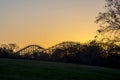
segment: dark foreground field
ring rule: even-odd
[[[45,62],[38,61],[26,60],[22,60],[6,59],[0,59],[0,80],[120,80],[120,70],[114,69],[105,68],[97,67],[84,66],[80,65],[72,64],[59,63]]]

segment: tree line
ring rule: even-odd
[[[52,53],[53,54],[49,54],[44,52],[34,52],[31,54],[28,53],[23,55],[17,54],[16,55],[15,50],[19,47],[16,45],[10,44],[5,46],[1,45],[0,50],[0,58],[5,58],[22,59],[30,59],[34,60],[51,61],[57,62],[72,63],[88,65],[101,66],[116,68],[120,68],[120,46],[118,44],[108,43],[100,43],[94,40],[92,41],[91,41],[87,43],[83,44],[79,44],[71,46],[64,47],[60,48],[56,48]],[[69,44],[70,46],[70,43]]]
[[[88,65],[103,66],[116,68],[120,68],[120,44],[119,46],[120,38],[120,4],[120,0],[105,0],[106,2],[105,7],[105,11],[99,13],[98,17],[96,17],[96,23],[100,23],[100,27],[97,32],[99,33],[95,36],[95,40],[89,42],[85,44],[79,44],[77,45],[60,48],[56,48],[52,53],[53,54],[48,54],[44,52],[33,52],[33,54],[29,54],[29,53],[22,55],[14,53],[18,48],[19,47],[15,44],[1,45],[0,50],[0,57],[3,58],[8,58],[25,59],[33,59],[38,60],[51,61],[62,62],[71,63],[84,64]]]

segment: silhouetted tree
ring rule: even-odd
[[[85,44],[75,44],[72,42],[73,43],[66,42],[68,43],[62,43],[62,46],[60,43],[60,47],[58,44],[56,48],[55,47],[53,48],[49,48],[52,49],[52,54],[49,54],[45,51],[44,50],[40,52],[38,49],[38,51],[36,50],[28,52],[24,54],[16,54],[14,53],[14,49],[16,49],[16,45],[12,44],[7,45],[5,44],[1,45],[0,50],[0,58],[7,58],[24,59],[33,59],[37,60],[52,61],[61,62],[72,63],[83,64],[99,66],[104,66],[109,67],[120,68],[120,46],[112,43],[100,43],[94,40],[92,41],[91,41]]]
[[[18,48],[17,44],[11,44],[13,43],[9,44],[1,44],[0,51],[0,57],[7,58],[16,58],[17,57],[18,59],[18,55],[14,54],[14,50],[18,49]]]
[[[106,66],[111,67],[113,67],[120,68],[120,46],[115,44],[109,44],[108,46],[107,53],[108,55],[106,59]]]
[[[9,45],[8,43],[8,48],[14,51],[14,52],[18,50],[19,48],[19,46],[18,45],[14,43],[10,43]]]
[[[44,52],[33,52],[32,57],[32,59],[38,60],[42,60],[46,61],[50,60],[50,54],[48,54]]]
[[[80,56],[81,62],[82,64],[95,65],[100,65],[101,64],[103,60],[102,55],[104,52],[101,46],[100,46],[94,41],[89,42],[91,43],[85,44],[84,43],[82,50],[80,52]]]
[[[105,12],[100,12],[98,17],[96,19],[96,23],[100,23],[100,29],[98,31],[99,34],[110,39],[114,39],[116,43],[117,42],[120,41],[120,35],[119,37],[120,33],[120,0],[106,0],[105,10],[106,8]]]
[[[54,52],[52,54],[51,58],[53,61],[66,62],[66,57],[65,59],[66,55],[66,51],[65,53],[63,49],[56,48]]]

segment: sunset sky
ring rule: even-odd
[[[94,23],[95,19],[95,18],[98,14],[98,13],[104,9],[105,0],[0,0],[0,44],[16,43],[17,44],[21,47],[28,46],[26,45],[33,44],[37,44],[41,46],[46,48],[51,46],[60,42],[66,41],[85,42],[86,42],[93,39],[96,33],[96,30],[99,28],[97,24]]]

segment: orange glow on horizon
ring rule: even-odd
[[[96,15],[97,17],[98,12],[102,10],[104,3],[104,1],[100,0],[95,0],[91,1],[85,0],[74,0],[76,1],[70,0],[62,0],[64,1],[58,0],[51,0],[47,1],[43,0],[10,0],[0,0],[0,11],[1,9],[0,18],[0,29],[1,27],[0,34],[0,44],[14,43],[18,44],[21,48],[30,44],[37,44],[41,46],[46,48],[54,45],[64,41],[65,41],[86,42],[90,40],[94,39],[95,34],[98,27],[96,26],[99,26],[94,23],[95,17]]]

